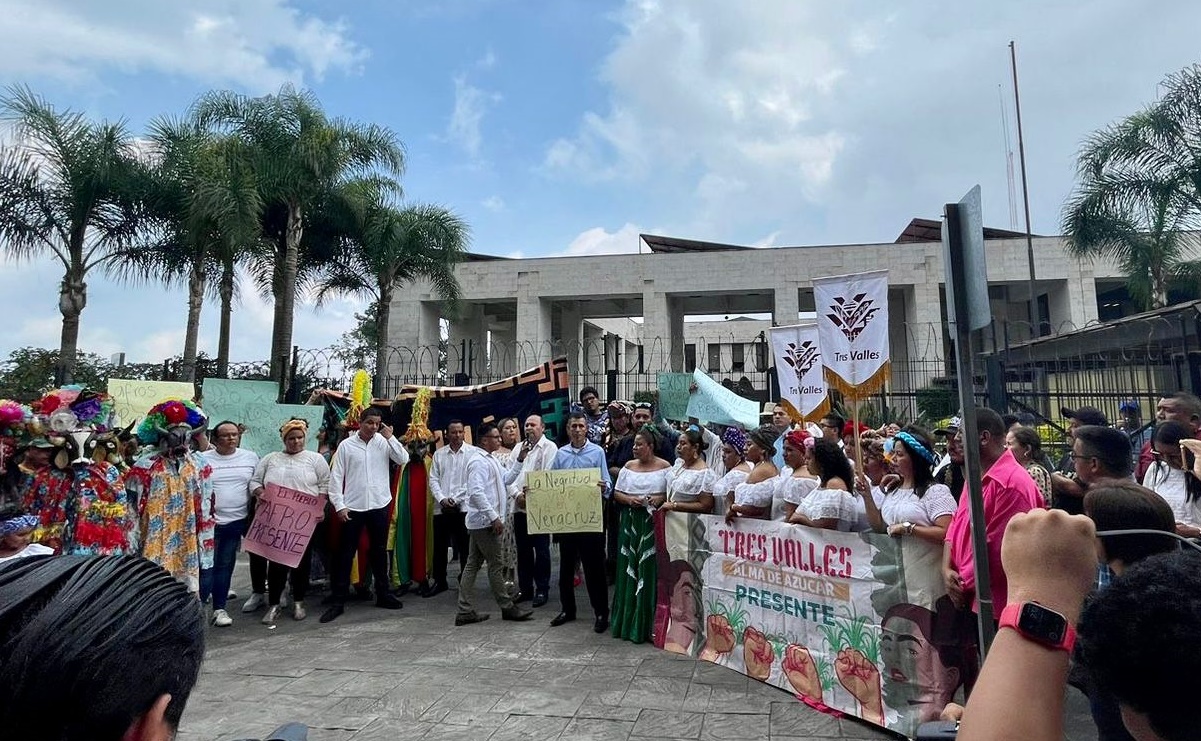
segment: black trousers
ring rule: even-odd
[[[606,539],[606,573],[611,578],[615,575],[618,551],[618,546],[620,526],[620,505],[611,498],[604,500],[603,505],[604,528]]]
[[[453,544],[458,557],[460,568],[460,575],[465,568],[469,549],[469,537],[465,522],[465,513],[454,509],[444,509],[434,516],[433,551],[432,575],[436,584],[447,584],[447,549]]]
[[[286,584],[291,584],[293,602],[304,602],[309,587],[311,567],[312,545],[311,540],[297,567],[293,568],[274,562],[266,561],[268,606],[278,606]]]
[[[596,616],[609,616],[608,595],[608,587],[605,572],[605,533],[575,533],[557,535],[560,551],[560,564],[559,587],[562,612],[570,616],[576,616],[576,603],[574,585],[574,577],[577,563],[582,563],[585,581],[591,605]]]
[[[389,583],[388,572],[387,539],[389,527],[388,506],[360,512],[349,511],[349,519],[342,524],[337,550],[334,558],[333,571],[330,578],[332,595],[336,604],[343,604],[349,592],[351,571],[362,531],[366,528],[368,539],[368,558],[374,581],[377,599],[385,596]]]
[[[517,551],[517,574],[520,591],[526,594],[544,594],[548,593],[551,570],[550,553],[550,534],[528,534],[528,520],[526,512],[513,512],[513,525]]]

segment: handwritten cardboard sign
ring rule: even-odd
[[[526,504],[528,523],[528,530],[531,534],[603,532],[602,498],[598,483],[601,479],[601,472],[598,468],[528,471],[526,482],[528,489]]]
[[[243,541],[245,550],[290,568],[297,567],[309,544],[319,517],[324,510],[325,496],[315,497],[299,491],[267,482],[255,512],[254,518]]]
[[[675,421],[685,421],[688,417],[687,410],[690,398],[689,388],[693,380],[692,374],[661,372],[657,376],[659,412],[664,419]]]
[[[144,417],[150,409],[160,402],[169,399],[192,399],[195,394],[194,385],[190,382],[154,381],[132,380],[112,378],[108,380],[107,388],[109,395],[113,397],[116,412],[122,424],[129,424]]]
[[[696,370],[692,377],[698,389],[690,395],[687,410],[688,417],[695,418],[703,422],[710,422],[728,426],[736,425],[748,430],[756,428],[759,423],[759,406],[756,401],[744,398],[725,388],[700,370]]]

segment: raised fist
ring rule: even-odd
[[[772,664],[774,660],[774,649],[762,632],[752,627],[747,627],[743,634],[743,657],[747,675],[752,678],[762,681],[766,681],[770,674]]]
[[[782,669],[790,684],[799,695],[818,702],[823,702],[823,693],[821,679],[809,651],[806,647],[794,644],[786,646],[781,665]]]
[[[884,725],[883,700],[879,670],[862,652],[853,648],[844,648],[838,652],[834,667],[837,678],[844,688],[860,703],[863,718],[880,725]]]
[[[726,654],[733,650],[735,643],[734,632],[726,615],[710,615],[706,621],[706,641],[699,658],[709,661],[713,661],[721,655]]]

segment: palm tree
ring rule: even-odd
[[[47,255],[61,263],[64,273],[59,289],[59,310],[63,317],[59,354],[58,382],[71,382],[77,358],[81,314],[87,303],[87,278],[90,272],[131,249],[141,224],[141,211],[135,194],[144,170],[135,151],[134,141],[123,122],[93,122],[70,110],[58,110],[28,88],[10,88],[0,100],[0,118],[14,124],[16,141],[0,150],[0,234],[5,252],[18,259],[32,259]]]
[[[271,355],[271,378],[276,381],[286,378],[293,335],[294,308],[302,264],[302,244],[311,209],[343,179],[378,170],[398,177],[404,169],[404,149],[394,133],[385,128],[328,118],[315,97],[286,86],[274,95],[254,99],[226,91],[205,94],[193,108],[199,121],[233,134],[243,144],[264,205],[262,231],[271,248],[264,267],[269,267],[271,292],[275,301]]]
[[[1078,157],[1079,184],[1064,209],[1061,226],[1069,249],[1080,258],[1117,260],[1128,280],[1130,295],[1147,309],[1166,307],[1171,285],[1196,281],[1201,274],[1201,264],[1196,260],[1197,238],[1192,232],[1201,222],[1201,152],[1194,146],[1201,134],[1201,67],[1193,66],[1167,78],[1165,95],[1150,106],[1096,133],[1087,140]]]
[[[437,205],[415,204],[397,208],[388,203],[385,193],[376,184],[360,182],[345,185],[349,219],[347,234],[335,259],[327,263],[325,272],[317,282],[317,296],[319,303],[334,294],[356,295],[369,299],[374,307],[378,339],[375,346],[374,395],[383,396],[383,377],[387,367],[387,346],[391,301],[401,286],[419,279],[427,280],[452,313],[462,292],[453,269],[466,253],[470,240],[470,229],[463,219],[448,209]]]
[[[152,221],[151,240],[139,250],[109,264],[109,272],[124,279],[181,283],[187,287],[188,305],[184,346],[180,364],[180,380],[195,381],[200,315],[206,295],[212,294],[214,285],[231,275],[233,262],[240,246],[256,240],[262,208],[255,182],[235,140],[212,133],[195,120],[160,118],[150,124],[149,141],[153,166],[144,197]],[[234,296],[232,286],[221,282],[223,330],[228,328],[227,312]],[[228,363],[228,335],[222,337]]]

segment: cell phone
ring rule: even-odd
[[[944,721],[940,720],[921,724],[917,730],[915,741],[937,741],[945,739],[956,739],[959,728],[959,721]]]

